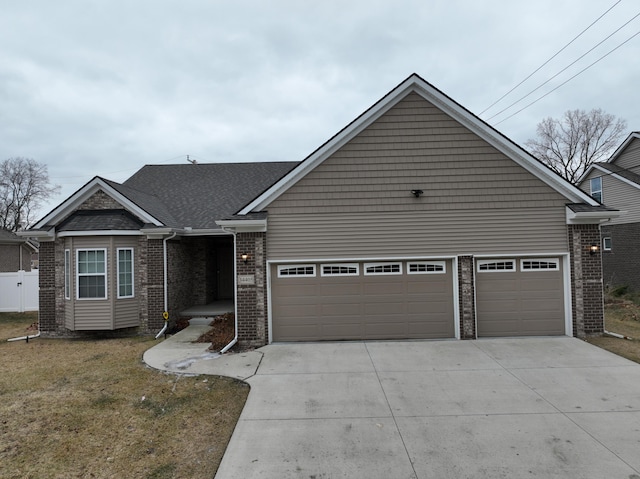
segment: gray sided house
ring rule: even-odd
[[[32,242],[25,238],[21,237],[10,231],[0,228],[0,272],[16,272],[20,270],[27,271],[31,271],[31,265],[34,255],[37,255],[38,247]]]
[[[414,73],[300,163],[269,163],[146,166],[122,184],[96,177],[45,217],[29,233],[41,240],[40,327],[44,335],[65,335],[87,331],[133,328],[142,332],[156,332],[163,326],[162,313],[166,309],[172,319],[190,307],[232,299],[240,344],[259,346],[275,341],[441,338],[471,339],[494,336],[556,335],[584,336],[603,332],[601,256],[590,247],[600,242],[600,224],[619,214],[556,175],[529,154]]]
[[[609,287],[627,286],[636,291],[640,291],[640,132],[632,132],[607,161],[593,164],[580,179],[579,187],[599,201],[624,212],[622,216],[603,223],[601,229],[601,240],[604,284]]]

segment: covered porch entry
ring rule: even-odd
[[[170,316],[176,318],[211,317],[228,312],[234,312],[234,280],[233,235],[216,235],[214,236],[187,236],[169,242],[168,249],[169,254],[167,275]]]

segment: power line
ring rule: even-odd
[[[595,49],[607,40],[612,36],[623,28],[640,15],[640,12],[633,17],[617,29],[602,40],[572,62],[561,70],[538,86],[522,97],[497,113],[488,118],[487,121],[492,119],[509,109],[538,90],[545,85],[555,78],[568,69]]]
[[[478,114],[481,115],[498,103],[525,82],[546,65],[575,41],[607,14],[610,11],[623,0],[619,0],[615,3],[580,33],[558,51],[530,74],[489,106]]]
[[[511,118],[517,114],[528,108],[540,100],[544,98],[578,76],[588,69],[590,68],[615,51],[622,46],[640,34],[640,30],[623,42],[574,75],[548,92],[538,98],[524,107],[519,110],[496,123],[493,125],[495,126]]]

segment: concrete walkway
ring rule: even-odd
[[[245,379],[251,386],[250,394],[215,479],[256,478],[522,478],[611,478],[640,479],[640,366],[574,338],[497,339],[472,341],[430,341],[288,344],[274,344],[249,353],[231,355],[216,359],[200,357],[204,345],[191,349],[177,335],[146,352],[145,361],[152,366],[183,373],[221,374]]]

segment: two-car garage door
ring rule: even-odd
[[[455,288],[452,259],[431,261],[407,261],[291,264],[271,265],[271,298],[272,340],[277,341],[350,340],[377,339],[430,339],[455,337]],[[561,258],[536,258],[502,259],[475,260],[475,288],[477,336],[482,337],[543,335],[565,335],[565,299]]]
[[[378,339],[442,338],[454,338],[453,286],[451,260],[436,261],[390,262],[316,263],[289,265],[273,265],[271,271],[271,284],[273,341],[345,340]]]

